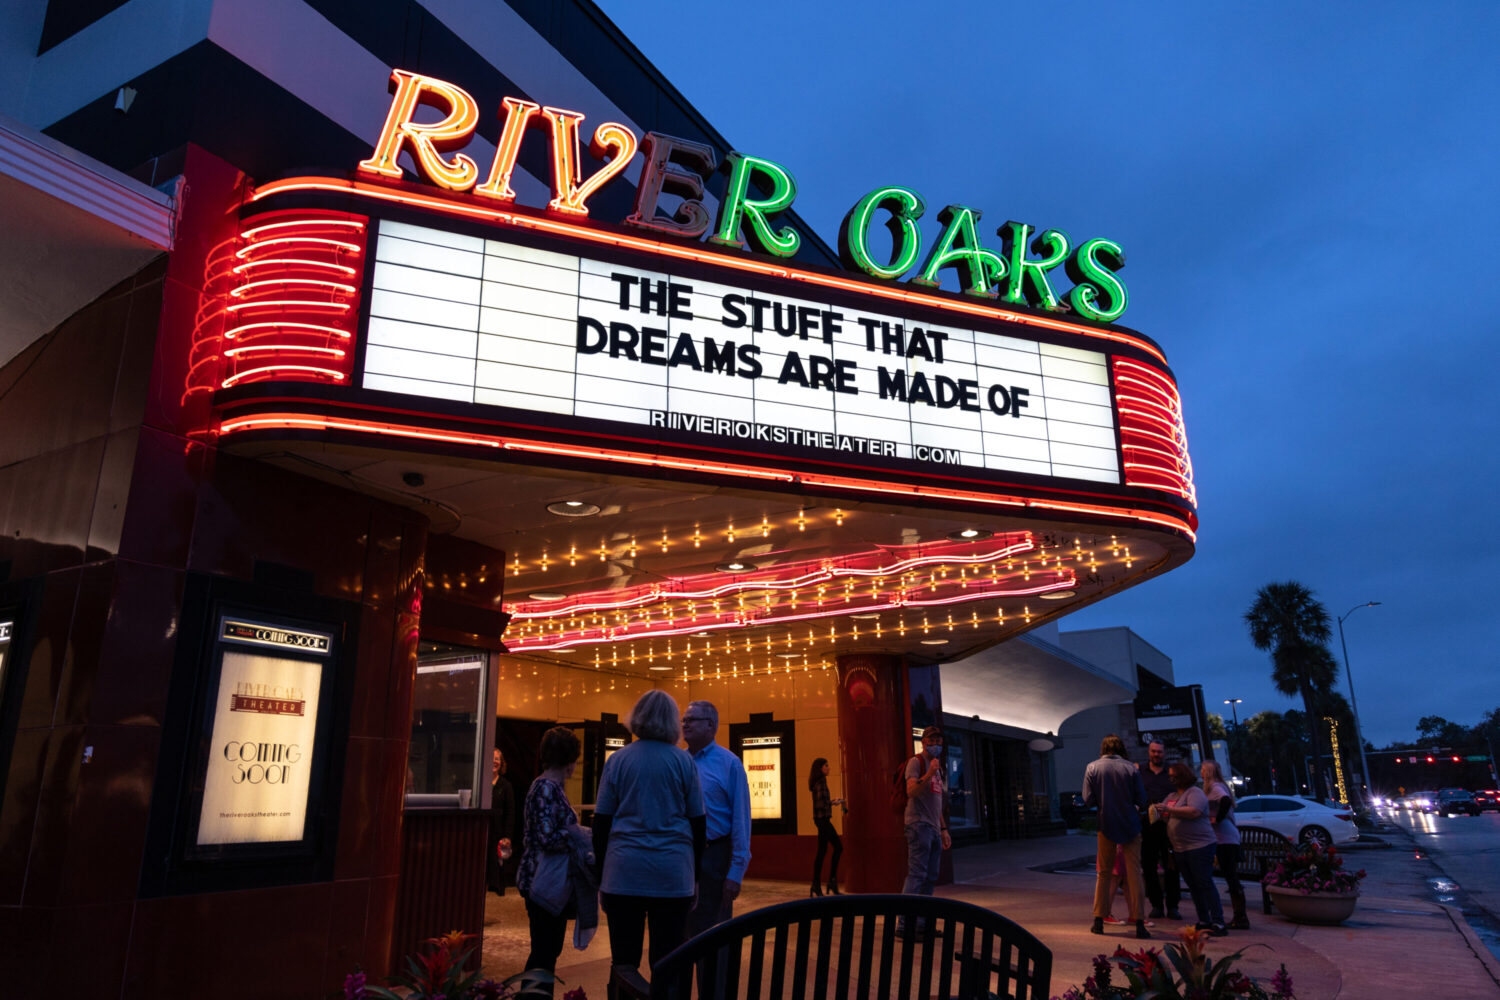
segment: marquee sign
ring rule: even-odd
[[[710,214],[703,202],[704,182],[716,169],[714,150],[701,144],[655,132],[639,137],[622,123],[601,123],[594,131],[588,152],[603,163],[590,177],[582,177],[581,113],[506,96],[498,109],[502,125],[493,160],[483,178],[477,161],[462,152],[478,126],[480,111],[473,97],[456,84],[396,68],[389,80],[393,98],[384,127],[370,156],[358,165],[363,174],[399,180],[406,175],[398,159],[407,152],[415,163],[418,174],[437,187],[495,205],[513,204],[517,196],[511,182],[523,140],[531,131],[544,131],[550,140],[553,197],[546,208],[575,218],[589,215],[588,199],[623,173],[639,150],[645,153],[634,209],[625,224],[675,237],[698,238],[710,231]],[[942,228],[911,283],[936,288],[943,270],[954,268],[964,291],[974,296],[1076,314],[1090,320],[1112,322],[1124,315],[1129,295],[1117,276],[1126,261],[1122,247],[1106,238],[1089,239],[1075,246],[1064,232],[1012,220],[999,227],[1001,252],[986,247],[979,235],[980,210],[953,203],[937,214]],[[798,192],[793,177],[782,165],[764,158],[731,151],[724,162],[730,176],[708,241],[730,249],[747,247],[781,258],[795,256],[802,238],[792,227],[776,225],[775,216],[791,207]],[[922,247],[918,221],[927,208],[918,192],[887,185],[865,194],[846,215],[839,236],[840,256],[846,267],[881,281],[897,281],[915,266]],[[869,231],[881,212],[893,239],[890,261],[881,262],[870,248]],[[1053,284],[1059,266],[1074,283],[1064,298]],[[670,216],[658,209],[663,192],[681,200]],[[443,115],[438,121],[418,121],[435,110]]]
[[[384,220],[378,230],[363,381],[366,388],[630,423],[752,443],[826,448],[864,455],[1118,483],[1119,467],[1107,358],[1102,353],[914,320],[898,312],[872,312],[639,268]]]
[[[205,285],[224,289],[223,328],[195,342],[187,392],[215,394],[218,435],[312,431],[438,442],[443,445],[788,483],[846,493],[1125,519],[1193,535],[1195,497],[1178,392],[1158,345],[1112,322],[1124,309],[1119,247],[1012,222],[1001,228],[1003,251],[986,250],[976,235],[977,211],[953,204],[938,214],[944,228],[918,267],[922,198],[903,188],[882,187],[859,199],[838,238],[846,271],[791,262],[800,236],[776,220],[796,193],[790,174],[772,161],[730,153],[728,187],[712,213],[704,182],[715,167],[712,149],[607,122],[595,129],[590,151],[605,164],[585,177],[580,114],[507,97],[495,154],[486,167],[461,151],[476,130],[478,106],[454,84],[397,70],[391,78],[395,98],[378,143],[353,177],[295,176],[258,185],[248,197],[238,241],[210,265]],[[216,394],[257,382],[313,382],[493,408],[462,413],[450,406],[366,410],[359,394],[311,399]],[[544,209],[518,206],[511,181],[522,141],[537,131],[550,137],[553,198]],[[644,153],[632,214],[615,226],[589,221],[589,197],[618,176],[638,150]],[[881,221],[892,231],[890,261],[872,257],[869,228]],[[967,295],[936,290],[937,278],[951,267]],[[1050,284],[1058,268],[1076,280],[1065,296]],[[407,180],[406,156],[423,184]],[[1056,489],[1044,480],[1090,483]]]

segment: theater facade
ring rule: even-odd
[[[620,720],[649,688],[718,705],[721,741],[743,758],[752,782],[754,877],[804,879],[814,844],[805,775],[820,756],[849,804],[847,880],[856,891],[896,889],[905,858],[899,819],[885,805],[890,776],[923,724],[949,724],[955,829],[969,840],[1046,832],[1056,811],[1047,753],[1063,718],[1133,693],[1035,637],[1069,612],[1176,567],[1192,556],[1198,520],[1178,387],[1161,346],[1128,326],[1127,233],[1072,238],[1042,219],[980,225],[980,210],[900,186],[848,191],[848,216],[832,240],[811,231],[797,214],[797,165],[723,138],[592,4],[194,0],[179,5],[29,1],[1,27],[13,58],[0,73],[0,207],[10,244],[0,256],[0,788],[0,949],[32,995],[50,963],[67,959],[82,992],[118,995],[325,995],[356,965],[380,972],[417,940],[453,928],[481,932],[492,747],[503,750],[520,800],[547,726],[576,726],[585,752],[569,796],[587,818],[603,760],[631,738]]]

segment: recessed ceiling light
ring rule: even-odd
[[[673,669],[670,665],[651,665],[648,669],[652,671],[663,672],[669,671]]]
[[[948,533],[947,538],[956,541],[971,541],[988,539],[993,536],[993,532],[989,530],[970,527]]]
[[[1076,596],[1075,590],[1060,590],[1041,594],[1040,598],[1046,600],[1060,600],[1070,598]]]
[[[691,637],[698,638],[706,638],[711,637],[712,633],[705,631],[697,633],[693,633]]]
[[[947,644],[949,640],[944,638],[930,638],[921,640],[921,645],[942,645]]]
[[[789,652],[776,654],[778,657],[786,659],[795,659],[804,654]]]
[[[720,572],[731,573],[740,573],[752,571],[756,568],[755,564],[747,561],[736,560],[717,565],[716,570]]]
[[[879,613],[870,612],[872,613],[865,613],[851,614],[849,617],[856,619],[875,619],[879,618]]]
[[[571,654],[577,650],[574,648],[559,648],[557,649],[550,650],[551,653],[558,654]]]
[[[565,599],[567,595],[559,592],[533,592],[528,595],[530,599],[543,602],[559,601]]]
[[[556,515],[568,517],[583,517],[598,514],[601,510],[600,506],[592,503],[574,500],[550,502],[545,509]]]

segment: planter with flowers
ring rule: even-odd
[[[1167,945],[1164,953],[1149,949],[1131,952],[1119,947],[1113,956],[1097,955],[1093,963],[1094,975],[1052,1000],[1223,1000],[1296,1000],[1290,976],[1284,965],[1264,984],[1233,967],[1245,948],[1213,961],[1205,951],[1212,937],[1209,931],[1186,927],[1181,930],[1182,944]]]
[[[466,967],[475,949],[469,944],[478,936],[452,931],[447,934],[427,939],[415,954],[407,957],[404,969],[388,979],[389,987],[370,984],[363,972],[356,971],[345,978],[343,1000],[526,1000],[553,997],[555,984],[563,982],[553,974],[539,969],[523,972],[503,982],[480,978],[478,973],[470,973]],[[563,994],[562,1000],[588,1000],[586,993],[579,987]]]
[[[1294,922],[1317,924],[1338,924],[1352,915],[1359,895],[1359,882],[1367,875],[1363,869],[1351,872],[1344,868],[1344,860],[1335,847],[1309,843],[1292,848],[1284,859],[1269,870],[1262,880],[1263,890],[1268,893],[1280,913]]]

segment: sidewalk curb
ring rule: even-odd
[[[1448,904],[1436,903],[1446,914],[1457,930],[1463,935],[1468,946],[1484,967],[1491,978],[1500,988],[1500,960],[1495,957],[1469,924],[1460,909]]]

